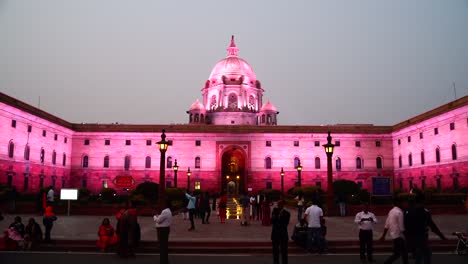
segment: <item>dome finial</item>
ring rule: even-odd
[[[238,56],[238,52],[239,48],[238,49],[235,43],[234,36],[234,35],[232,35],[231,40],[230,46],[227,48],[228,54],[228,56],[233,56],[237,57]]]

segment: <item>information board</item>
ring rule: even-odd
[[[60,191],[60,200],[78,200],[78,189],[70,189],[62,188]]]
[[[384,196],[391,195],[391,181],[389,177],[373,177],[372,180],[372,195],[377,196]]]

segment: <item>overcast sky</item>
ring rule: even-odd
[[[282,0],[192,1],[48,0],[0,0],[0,91],[36,106],[41,97],[41,109],[71,122],[128,123],[162,124],[169,123],[187,123],[188,119],[185,112],[196,99],[201,97],[201,89],[217,61],[225,57],[231,34],[235,35],[240,57],[249,62],[265,89],[264,102],[269,99],[280,111],[279,124],[296,124],[313,125],[343,123],[370,123],[378,125],[392,125],[446,103],[454,99],[453,81],[456,85],[457,99],[468,94],[468,0],[415,0],[305,1]]]

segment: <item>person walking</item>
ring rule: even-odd
[[[171,204],[169,200],[166,200],[165,207],[159,215],[154,215],[154,220],[156,224],[157,233],[157,237],[159,242],[160,252],[160,264],[169,264],[168,253],[168,240],[170,231],[170,227],[172,220]]]
[[[256,199],[254,195],[251,195],[250,198],[249,213],[250,219],[251,221],[255,220],[256,210]]]
[[[302,216],[304,207],[304,200],[301,192],[300,194],[299,192],[298,196],[295,197],[295,200],[297,201],[298,215],[297,217],[299,224],[303,218]]]
[[[119,233],[119,237],[118,252],[119,256],[123,258],[131,257],[135,256],[135,250],[140,239],[140,228],[138,222],[137,216],[137,212],[133,201],[131,201],[129,206],[127,202],[126,209],[121,215],[119,221],[119,225],[117,229]]]
[[[209,193],[207,192],[206,192],[202,194],[200,200],[200,204],[202,215],[202,224],[209,224],[209,219],[211,214],[210,197]]]
[[[404,217],[403,212],[401,208],[401,201],[397,196],[393,200],[394,207],[390,210],[386,219],[384,231],[379,241],[384,241],[387,233],[388,233],[393,241],[393,253],[390,257],[386,259],[384,263],[387,264],[393,263],[396,260],[401,257],[403,264],[408,264],[408,255],[404,238],[403,234],[404,230]]]
[[[48,206],[45,208],[45,212],[43,218],[43,222],[45,229],[45,237],[44,242],[47,243],[52,243],[51,236],[51,231],[53,226],[53,222],[57,220],[57,218],[53,211],[53,207],[52,206]]]
[[[325,244],[323,234],[321,227],[322,223],[324,222],[323,217],[323,210],[317,206],[318,201],[315,197],[312,201],[312,205],[305,210],[304,219],[307,223],[307,244],[306,242],[308,252],[312,252],[312,249],[314,242],[316,246],[320,255],[324,252]]]
[[[431,251],[429,243],[428,234],[429,228],[443,240],[446,240],[446,238],[433,221],[430,211],[423,207],[424,197],[422,193],[418,193],[414,200],[410,200],[410,207],[405,213],[404,220],[405,234],[409,248],[414,249],[415,263],[418,264],[431,264]]]
[[[369,204],[365,203],[362,211],[356,214],[355,219],[355,223],[358,224],[359,228],[360,255],[361,262],[366,262],[366,251],[367,253],[367,262],[374,262],[373,255],[373,227],[376,222],[377,224],[377,219],[373,213],[369,211]]]
[[[273,209],[271,220],[272,227],[271,236],[272,243],[273,257],[274,264],[279,264],[279,255],[281,249],[282,264],[288,264],[288,238],[289,240],[288,231],[288,226],[290,219],[290,213],[284,209],[284,202],[285,201],[281,200],[277,202],[277,207]]]
[[[187,192],[186,191],[185,195],[188,200],[188,203],[187,208],[189,212],[189,218],[191,225],[191,227],[187,230],[189,231],[193,231],[195,228],[194,222],[194,218],[196,203],[196,197],[189,194],[191,193]]]
[[[227,196],[226,196],[225,192],[222,192],[218,203],[218,212],[220,220],[221,223],[225,223],[226,217],[227,200]]]
[[[248,224],[249,214],[249,210],[250,200],[246,193],[244,192],[239,200],[242,210],[242,213],[241,226],[247,226]]]

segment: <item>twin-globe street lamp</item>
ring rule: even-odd
[[[331,211],[333,206],[333,186],[332,165],[332,158],[335,145],[331,143],[332,138],[330,134],[330,131],[328,131],[327,142],[328,143],[323,145],[327,156],[327,198],[326,202],[328,215],[331,215]]]
[[[177,178],[178,168],[179,168],[177,164],[177,159],[175,159],[175,162],[173,168],[172,166],[174,173],[174,188],[177,188]]]
[[[298,160],[297,173],[298,171],[297,178],[298,176],[297,186],[300,187],[302,186],[301,179],[301,174],[303,167],[302,168],[300,160]]]

